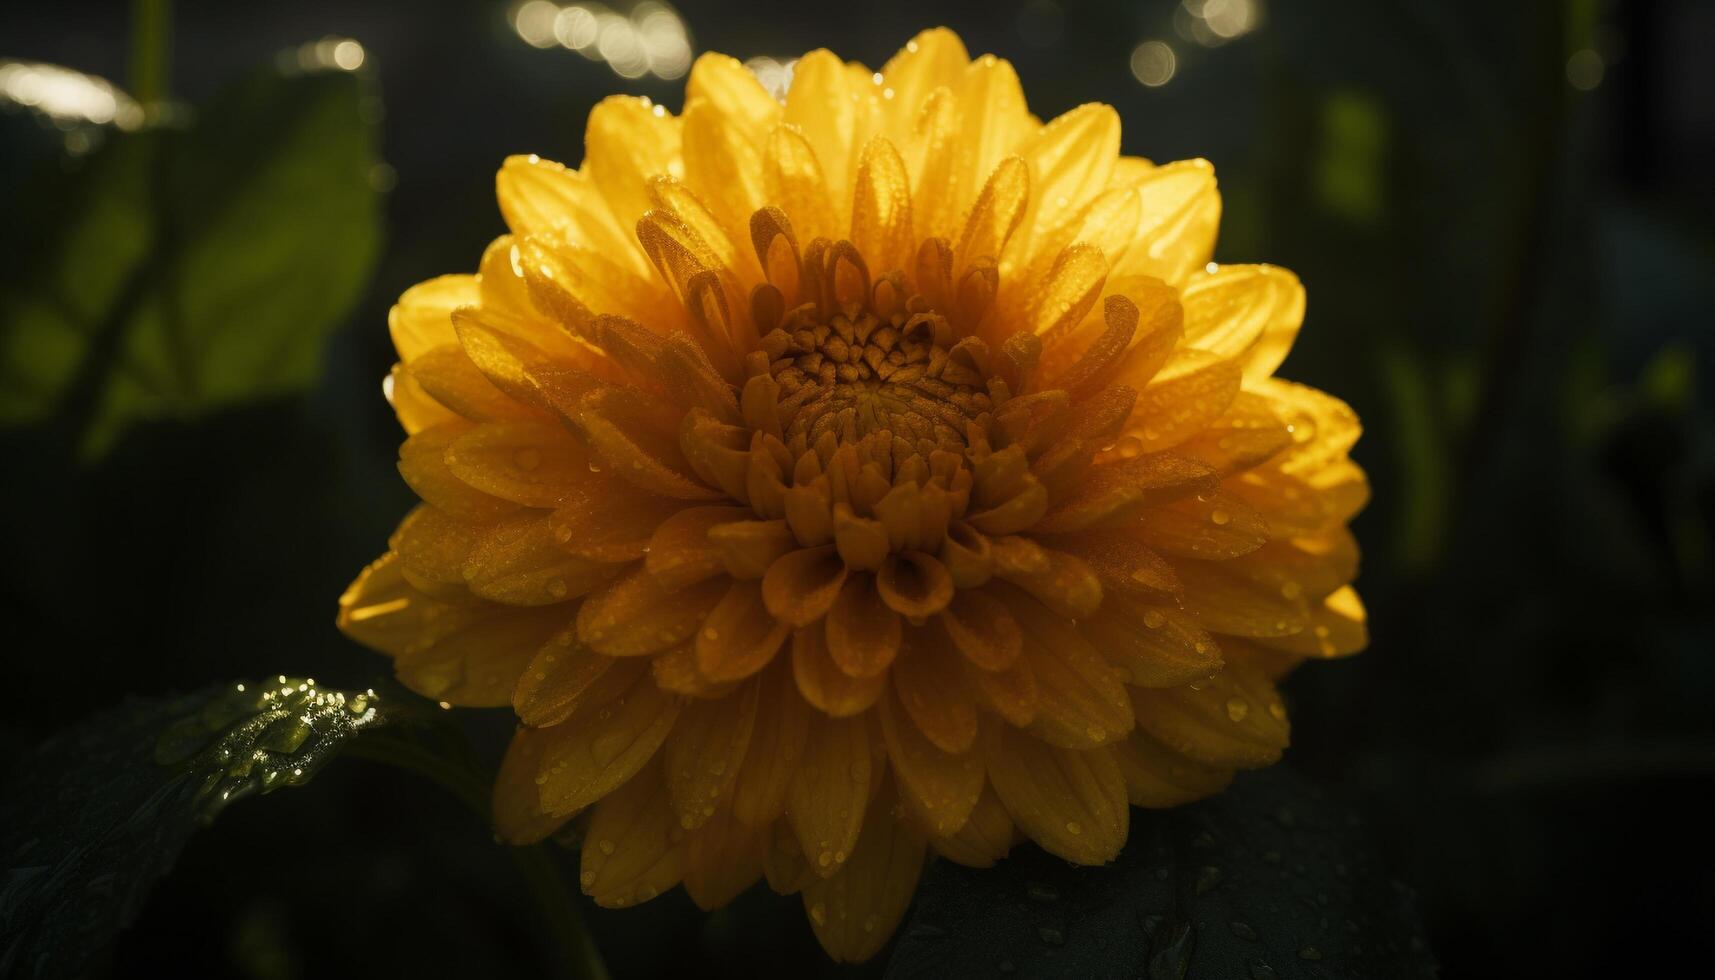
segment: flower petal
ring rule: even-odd
[[[885,672],[862,678],[854,678],[836,665],[827,649],[826,631],[820,622],[794,630],[792,653],[793,674],[799,691],[808,702],[832,717],[847,717],[859,714],[873,706],[886,685],[887,676]]]
[[[1182,291],[1186,345],[1242,360],[1244,378],[1255,381],[1270,376],[1287,355],[1301,325],[1305,309],[1305,292],[1297,277],[1287,270],[1267,265],[1221,265],[1212,272],[1192,275]]]
[[[589,596],[578,610],[577,624],[580,641],[592,649],[609,656],[642,656],[664,650],[692,638],[725,592],[725,584],[717,580],[675,593],[667,593],[645,568],[634,567],[628,574]]]
[[[893,934],[912,899],[924,863],[925,839],[911,823],[893,815],[885,798],[878,796],[864,822],[864,831],[850,859],[837,875],[809,883],[802,891],[803,902],[819,942],[835,962],[861,962],[875,955]]]
[[[910,718],[925,737],[942,751],[951,754],[966,753],[976,739],[978,716],[975,701],[965,682],[960,657],[925,640],[924,630],[913,630],[911,638],[915,641],[905,650],[891,672],[895,693]]]
[[[620,571],[621,566],[602,563],[568,553],[559,547],[545,514],[538,512],[508,517],[477,538],[462,567],[463,574],[471,593],[502,604],[528,606],[555,604],[580,596],[601,585]]]
[[[852,574],[847,577],[840,593],[826,618],[826,640],[829,653],[840,669],[852,677],[863,678],[876,676],[887,670],[898,652],[903,628],[900,615],[883,602],[872,575]]]
[[[728,904],[762,876],[767,845],[767,831],[749,828],[735,818],[730,807],[722,806],[700,826],[684,835],[684,885],[687,893],[700,909],[709,911]]]
[[[984,786],[984,772],[980,753],[967,746],[964,752],[949,753],[926,738],[918,724],[913,721],[895,693],[881,698],[878,713],[882,734],[901,795],[923,821],[925,827],[936,836],[947,836],[958,832],[970,817]],[[975,735],[975,717],[973,712],[972,739]]]
[[[832,545],[796,550],[777,559],[768,568],[762,582],[763,596],[770,612],[777,618],[794,626],[805,627],[815,624],[831,609],[843,588],[848,570]]]
[[[1234,770],[1207,766],[1174,752],[1140,729],[1113,747],[1114,757],[1124,776],[1131,804],[1147,808],[1171,808],[1209,796],[1222,790],[1232,781]]]
[[[596,803],[586,831],[585,845],[581,850],[580,884],[584,893],[604,908],[622,908],[652,899],[681,881],[684,857],[678,828],[656,765],[651,765]]]
[[[700,671],[713,681],[738,680],[756,673],[770,662],[790,632],[789,626],[776,620],[767,610],[759,583],[752,581],[733,581],[722,599],[708,614],[696,636],[696,655]]]
[[[759,685],[753,680],[736,693],[721,698],[694,702],[685,708],[665,746],[663,763],[667,790],[681,827],[693,830],[715,815],[717,805],[732,787],[749,745],[756,718]]]
[[[1257,769],[1277,762],[1291,735],[1286,713],[1273,684],[1258,669],[1231,659],[1222,671],[1206,681],[1183,687],[1163,689],[1132,688],[1131,693],[1140,729],[1175,752],[1212,767]]]
[[[558,506],[589,474],[589,456],[576,438],[562,426],[553,423],[522,420],[479,424],[450,443],[445,452],[446,465],[454,475],[470,486],[492,496],[529,507],[549,508]]]
[[[1004,670],[1016,661],[1022,650],[1023,639],[1020,627],[1004,603],[986,593],[964,589],[958,592],[949,607],[941,613],[939,619],[954,647],[971,663],[985,670],[995,671]]]
[[[866,719],[813,717],[804,738],[802,762],[793,773],[788,787],[787,812],[799,842],[813,871],[823,879],[834,874],[845,864],[855,848],[862,826],[871,788],[873,768],[880,761],[875,758]]]
[[[649,676],[641,676],[627,692],[598,711],[580,712],[563,724],[530,731],[543,741],[537,773],[541,810],[548,815],[572,815],[612,792],[643,769],[668,736],[681,709],[677,701],[660,690]]]
[[[1131,597],[1111,597],[1097,614],[1079,622],[1077,628],[1109,662],[1127,672],[1127,683],[1145,687],[1173,687],[1207,678],[1222,667],[1221,651],[1214,639],[1186,614],[1172,607],[1145,604]]]
[[[585,162],[582,168],[599,190],[621,228],[629,228],[652,204],[646,184],[650,176],[675,173],[683,168],[680,160],[680,120],[657,107],[646,98],[631,96],[610,96],[596,105],[589,114],[585,136]]]
[[[724,570],[720,549],[709,541],[709,531],[717,525],[743,519],[750,513],[746,509],[730,506],[705,506],[682,509],[661,523],[650,539],[645,566],[662,591],[674,592],[720,573]]]
[[[963,866],[978,868],[991,867],[1009,852],[1017,834],[1012,819],[990,785],[986,782],[977,801],[964,825],[951,836],[931,837],[930,844],[939,855]]]
[[[780,663],[759,676],[759,698],[756,723],[734,787],[733,808],[735,816],[748,827],[765,828],[783,813],[785,808],[789,784],[800,763],[811,716],[807,705],[796,689],[791,670]]]
[[[1129,803],[1125,781],[1109,747],[1080,751],[1052,746],[1007,725],[985,726],[985,757],[991,785],[1021,831],[1049,852],[1075,864],[1094,865],[1114,860],[1125,842],[1129,823]]]

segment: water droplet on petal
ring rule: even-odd
[[[1232,722],[1237,723],[1241,722],[1248,716],[1249,706],[1247,702],[1240,698],[1234,697],[1227,701],[1225,707],[1227,715]]]

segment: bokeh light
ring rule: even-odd
[[[518,36],[533,47],[546,49],[558,46],[606,64],[621,78],[638,80],[648,74],[667,81],[682,77],[688,72],[694,52],[682,16],[669,4],[655,0],[642,0],[623,13],[598,2],[574,3],[563,7],[548,0],[527,0],[511,9],[510,22]]]
[[[0,106],[15,105],[32,109],[64,130],[86,124],[103,125],[112,124],[122,130],[132,130],[142,126],[145,116],[143,108],[128,95],[104,79],[55,65],[17,61],[0,61]]]
[[[1172,80],[1177,70],[1177,58],[1171,46],[1161,40],[1150,40],[1137,45],[1130,56],[1130,69],[1137,81],[1150,88],[1160,87]]]

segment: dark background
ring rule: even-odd
[[[1430,943],[1448,977],[1643,975],[1715,954],[1715,866],[1708,803],[1715,762],[1715,408],[1707,375],[1714,351],[1715,7],[1697,0],[1526,4],[1301,0],[1265,4],[1258,29],[1213,48],[1175,32],[1175,3],[998,1],[979,14],[956,2],[679,4],[696,50],[785,57],[823,45],[876,67],[917,30],[941,22],[1017,65],[1034,112],[1046,119],[1087,100],[1114,103],[1125,122],[1124,151],[1160,160],[1204,155],[1217,165],[1226,207],[1218,260],[1276,262],[1301,274],[1311,298],[1305,330],[1281,373],[1345,397],[1367,424],[1355,456],[1371,473],[1375,500],[1357,522],[1374,643],[1354,661],[1306,667],[1286,684],[1296,727],[1286,762],[1367,817],[1384,864],[1417,891]],[[284,49],[333,34],[360,40],[381,99],[382,252],[361,297],[330,338],[309,391],[126,429],[102,458],[88,461],[53,423],[5,428],[0,446],[0,626],[7,669],[0,699],[0,763],[128,692],[157,694],[285,670],[362,688],[387,668],[333,629],[334,600],[412,502],[392,466],[399,435],[377,385],[392,360],[385,311],[403,288],[438,273],[468,270],[501,226],[490,179],[503,155],[526,151],[576,164],[587,109],[610,92],[642,92],[678,109],[683,81],[627,80],[571,51],[525,45],[501,3],[301,2],[180,4],[172,27],[171,96],[193,106]],[[113,973],[270,978],[398,973],[545,974],[551,951],[513,869],[477,822],[433,786],[366,762],[337,764],[311,787],[240,805],[196,840],[114,953]],[[588,913],[614,976],[825,971],[796,900],[756,889],[731,908],[703,916],[677,891],[638,911]],[[0,56],[64,65],[126,84],[132,19],[125,3],[15,3],[0,14]],[[50,233],[15,217],[39,172],[79,167],[62,131],[6,104],[0,198],[9,255]],[[1127,68],[1134,45],[1164,38],[1179,55],[1173,80],[1148,89]],[[496,755],[511,721],[502,710],[465,718],[482,751]]]

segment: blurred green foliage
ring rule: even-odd
[[[363,77],[341,71],[285,77],[272,67],[250,75],[195,113],[176,112],[136,133],[111,132],[102,147],[74,171],[49,170],[14,199],[22,203],[6,222],[32,232],[9,240],[0,291],[0,426],[54,421],[77,438],[86,456],[106,450],[128,424],[138,419],[194,417],[229,405],[304,389],[319,377],[323,341],[342,321],[369,280],[380,242],[379,211],[370,175],[377,162],[374,100]]]

